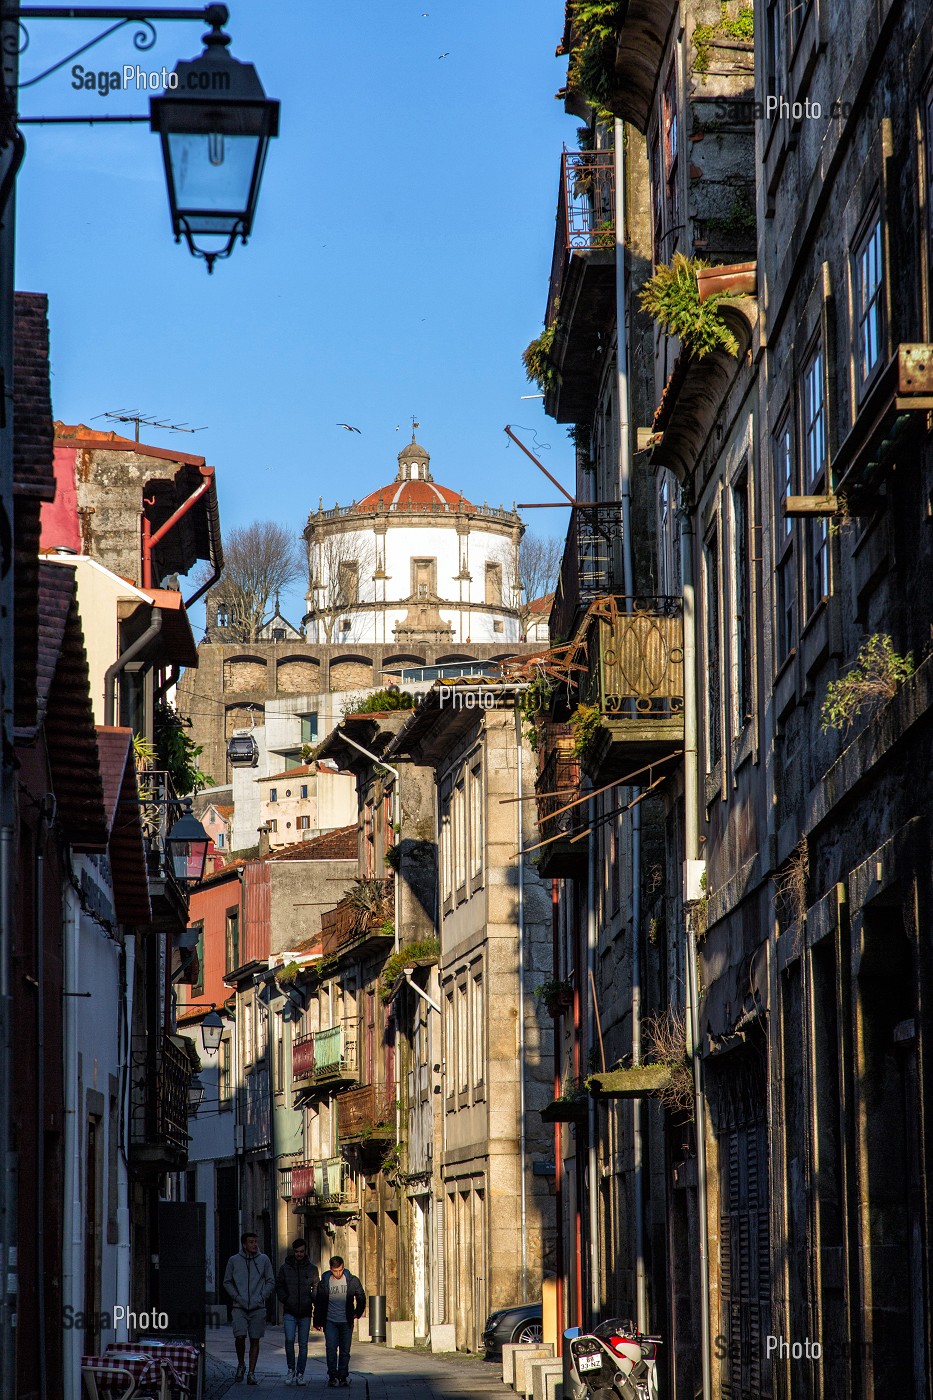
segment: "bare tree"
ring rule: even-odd
[[[334,637],[338,621],[364,599],[376,565],[376,553],[372,542],[358,532],[335,531],[331,533],[313,533],[310,544],[310,560],[311,580],[309,596],[309,619],[317,623],[319,631],[318,639],[325,642],[354,640],[353,629]]]
[[[558,538],[537,535],[527,531],[520,542],[518,558],[519,579],[514,578],[514,551],[508,551],[503,557],[504,596],[516,599],[514,605],[518,610],[522,637],[526,638],[532,619],[531,603],[554,591],[563,554],[564,542]]]
[[[297,537],[286,527],[270,520],[231,529],[224,540],[224,569],[221,581],[211,590],[209,620],[211,612],[216,618],[218,627],[234,640],[253,641],[258,639],[272,603],[279,594],[304,576],[304,554]]]

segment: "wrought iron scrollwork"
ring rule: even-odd
[[[138,23],[141,27],[133,34],[133,43],[136,50],[142,52],[150,51],[155,45],[158,35],[154,24],[148,19],[132,19],[128,18],[119,21],[56,62],[47,69],[31,78],[18,84],[20,90],[32,87],[59,70],[74,59],[79,57],[131,23]],[[18,24],[25,36],[25,41],[17,51],[22,54],[29,46],[29,35],[21,19]]]

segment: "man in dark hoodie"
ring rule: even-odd
[[[308,1259],[305,1239],[296,1239],[278,1272],[275,1285],[277,1295],[284,1308],[283,1322],[288,1373],[285,1384],[303,1386],[307,1356],[308,1340],[316,1291],[319,1281],[318,1269]],[[296,1367],[295,1348],[296,1334],[298,1342],[298,1354]]]
[[[344,1259],[338,1255],[330,1258],[330,1269],[322,1277],[316,1291],[313,1318],[313,1324],[316,1331],[324,1330],[329,1387],[349,1386],[348,1371],[353,1324],[365,1311],[366,1296],[360,1280],[345,1270]]]

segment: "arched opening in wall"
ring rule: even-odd
[[[223,690],[239,693],[266,693],[267,662],[264,658],[254,655],[228,657],[224,662],[223,675]]]
[[[423,666],[427,664],[424,656],[411,653],[389,655],[383,659],[382,670],[384,671],[401,669],[403,667]]]
[[[285,658],[278,662],[276,669],[276,689],[278,693],[297,694],[311,694],[319,691],[321,687],[321,664],[316,658],[298,655]]]
[[[478,659],[474,656],[461,654],[447,654],[437,658],[434,664],[440,666],[451,664],[461,665],[474,663]]]
[[[328,687],[331,692],[352,691],[370,687],[374,684],[374,670],[371,658],[359,655],[351,655],[332,660],[329,667]]]

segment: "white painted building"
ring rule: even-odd
[[[514,509],[474,505],[459,493],[434,482],[430,468],[430,455],[414,438],[399,454],[396,479],[348,506],[325,510],[322,503],[309,517],[304,534],[308,548],[309,582],[305,623],[307,641],[322,643],[393,642],[400,644],[514,642],[521,640],[519,546],[524,527]]]

